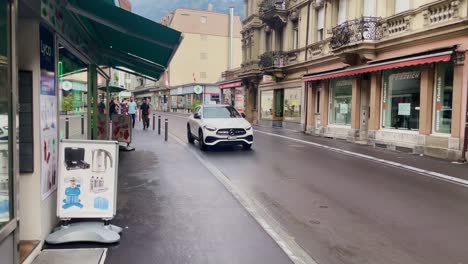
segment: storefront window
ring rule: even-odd
[[[67,117],[69,120],[69,139],[87,139],[88,111],[88,65],[82,61],[65,47],[59,44],[58,82],[59,84],[59,96],[60,138],[61,139],[65,138],[66,129],[65,122]],[[105,108],[109,108],[107,104]]]
[[[7,1],[0,1],[0,16],[2,19],[0,22],[0,229],[12,219],[12,203],[11,180],[9,167],[10,159],[10,143],[9,139],[11,135],[10,118],[10,89],[8,71],[9,64],[7,47],[8,41],[8,32],[7,28],[9,24],[7,20]]]
[[[273,91],[271,90],[269,91],[262,91],[261,94],[261,119],[265,119],[269,120],[273,119]]]
[[[244,93],[245,89],[242,87],[237,87],[239,88],[235,88],[235,107],[238,112],[243,113],[245,110],[245,98]]]
[[[382,97],[383,101],[382,106],[382,120],[383,128],[388,128],[410,130],[419,130],[420,98],[420,71],[416,68],[402,68],[404,69],[399,69],[384,71],[383,82],[383,88]]]
[[[352,79],[333,79],[331,82],[330,103],[330,124],[341,125],[350,125],[351,121],[352,93]]]
[[[284,109],[283,113],[284,121],[295,122],[301,122],[301,114],[302,108],[301,110],[302,92],[302,88],[295,88],[293,89],[285,89],[284,92]]]
[[[434,107],[435,112],[434,115],[434,132],[439,133],[451,133],[452,110],[453,92],[453,81],[454,71],[453,64],[449,62],[444,62],[442,63],[438,63],[436,67],[436,78],[435,82]]]

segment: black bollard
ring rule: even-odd
[[[69,139],[69,117],[66,117],[65,120],[65,139]]]
[[[81,134],[84,135],[85,134],[84,130],[85,132],[84,125],[84,116],[82,113],[81,118]]]
[[[169,140],[168,139],[168,120],[166,117],[165,122],[165,141]]]
[[[152,126],[153,128],[153,132],[155,129],[155,115],[153,112],[153,121],[152,119],[153,123]]]
[[[161,135],[161,117],[159,114],[158,119],[158,135]]]

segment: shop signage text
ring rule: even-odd
[[[230,83],[217,86],[221,89],[230,88],[232,88],[238,87],[242,86],[242,82],[233,82],[235,83]]]

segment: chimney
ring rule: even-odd
[[[234,7],[230,7],[229,10],[229,35],[228,60],[228,68],[229,70],[233,68],[233,39],[234,21]]]
[[[206,10],[210,11],[213,11],[214,8],[212,3],[209,3],[208,5],[208,9]]]

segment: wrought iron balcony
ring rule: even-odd
[[[286,66],[287,61],[288,57],[287,54],[281,51],[269,51],[271,52],[266,52],[260,56],[260,58],[259,65],[262,70],[274,68],[280,68]]]
[[[363,17],[348,21],[347,21],[337,26],[332,29],[332,36],[330,41],[330,45],[333,50],[335,50],[348,45],[364,41],[375,41],[380,40],[383,36],[383,30],[380,22],[380,18],[376,17]]]
[[[261,20],[265,23],[271,27],[276,29],[281,28],[286,25],[288,17],[288,0],[263,0],[259,6],[259,15]]]

